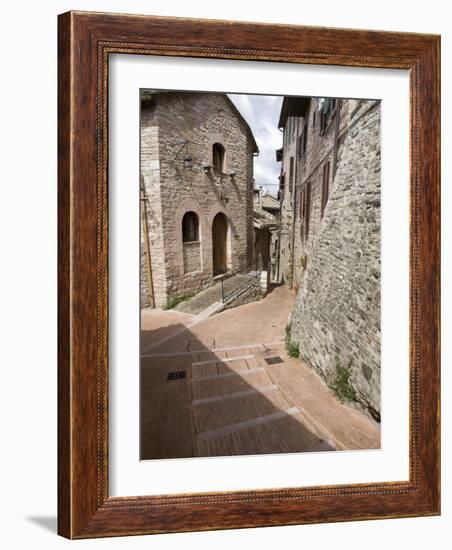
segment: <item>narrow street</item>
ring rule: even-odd
[[[379,448],[379,426],[355,409],[340,403],[315,372],[300,360],[290,358],[286,353],[284,339],[285,328],[295,297],[294,293],[282,286],[274,288],[263,300],[222,312],[194,323],[196,316],[176,311],[147,310],[142,313],[141,400],[141,459],[156,458],[233,455]]]

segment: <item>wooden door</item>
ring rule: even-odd
[[[215,276],[227,272],[227,238],[228,222],[226,216],[222,213],[218,213],[213,220],[212,231],[213,262],[213,275]]]

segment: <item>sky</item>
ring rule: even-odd
[[[259,154],[254,160],[254,175],[257,188],[261,186],[269,193],[276,196],[279,182],[278,178],[280,171],[280,163],[276,162],[276,155],[275,151],[282,146],[282,132],[277,128],[283,96],[252,95],[236,94],[227,94],[231,99],[251,128],[259,149]]]

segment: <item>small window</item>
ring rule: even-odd
[[[213,146],[213,166],[215,170],[216,171],[220,173],[224,173],[224,165],[225,149],[222,144],[216,142]]]
[[[303,139],[302,148],[303,156],[306,152],[307,145],[308,131],[308,123],[306,122],[305,121],[303,133]]]
[[[302,158],[306,153],[307,146],[308,132],[308,121],[305,121],[302,128],[302,131],[298,137],[298,159],[301,160]]]
[[[319,129],[320,135],[324,133],[328,127],[336,112],[337,102],[336,98],[324,98],[320,108],[319,116],[320,114],[320,120]]]
[[[321,206],[321,218],[323,218],[325,209],[328,201],[329,195],[329,189],[330,167],[330,163],[329,161],[324,164],[323,169],[322,193]]]
[[[194,212],[190,211],[185,213],[182,222],[182,235],[184,243],[193,242],[199,242],[199,222],[197,214]]]
[[[309,235],[310,224],[311,202],[311,182],[307,182],[305,190],[304,206],[303,211],[304,209],[304,224],[303,222],[304,230],[304,239],[306,243]]]
[[[304,210],[304,199],[305,195],[304,191],[301,191],[299,197],[299,218],[301,219],[303,218]]]
[[[303,134],[300,134],[298,138],[298,143],[297,147],[298,149],[298,160],[300,160],[302,159],[303,149]]]
[[[279,177],[279,184],[278,195],[278,199],[280,202],[282,204],[284,200],[284,189],[285,181],[284,174],[281,174]]]
[[[294,168],[294,157],[290,157],[289,179],[289,190],[291,194],[293,192]]]

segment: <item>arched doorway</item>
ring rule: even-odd
[[[212,228],[213,265],[213,275],[215,276],[227,272],[227,244],[228,222],[226,216],[220,212],[215,217],[213,221]]]

